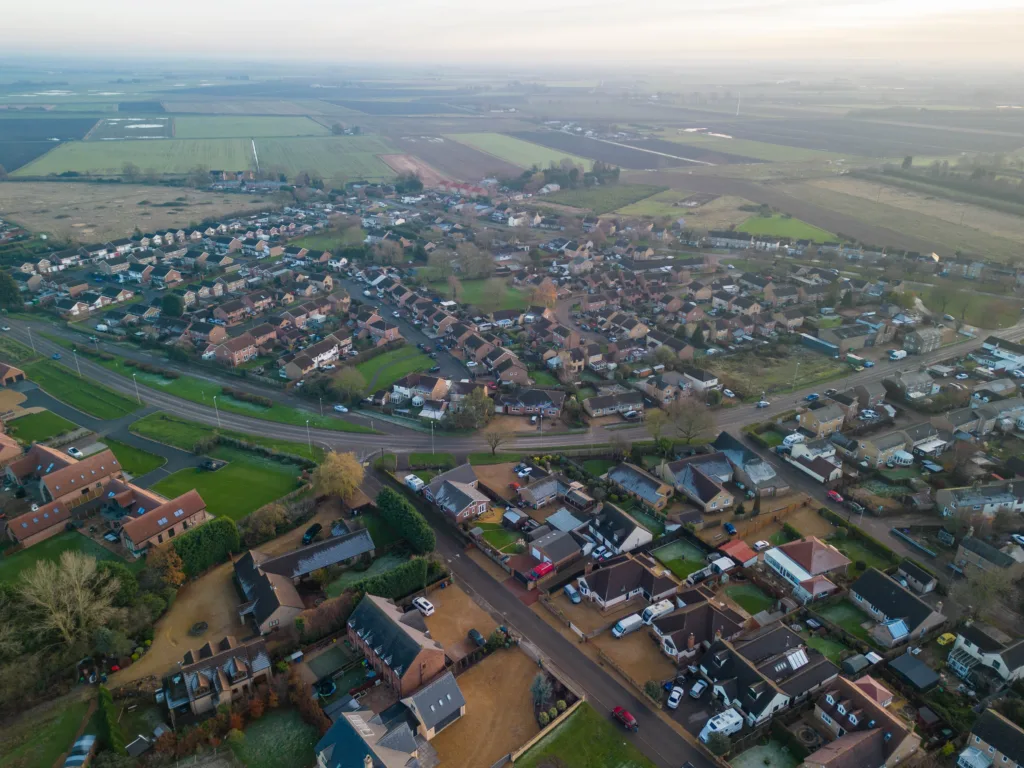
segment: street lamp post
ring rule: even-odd
[[[434,424],[432,420],[430,425],[431,429],[431,451],[432,455],[435,454],[434,437]]]
[[[308,419],[306,420],[307,438],[308,447],[311,457],[312,455],[311,439],[310,426],[310,420]]]
[[[791,385],[791,389],[795,389],[795,383],[796,379],[798,376],[799,367],[800,363],[798,362],[797,361],[796,365],[792,383]]]
[[[320,410],[320,414],[322,418],[323,415],[323,410],[322,397],[320,397],[319,400]]]
[[[132,375],[136,393],[137,399],[140,405],[142,405],[141,397],[139,391],[136,375],[134,372]]]
[[[217,405],[217,398],[216,394],[213,398],[213,403],[215,410],[216,417],[219,429],[221,427],[221,423],[219,415],[219,409]]]
[[[27,329],[30,345],[34,353],[36,353],[36,349],[34,345],[34,340],[32,335],[32,331],[31,327],[27,327]]]
[[[79,378],[83,377],[82,376],[79,361],[77,357],[77,352],[74,350],[72,350],[74,359],[75,360],[76,368]]]

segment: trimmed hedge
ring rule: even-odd
[[[384,520],[397,532],[401,534],[417,554],[425,554],[433,551],[436,545],[435,534],[421,513],[407,500],[393,489],[384,486],[378,495],[376,502],[378,510]]]
[[[220,517],[173,539],[173,546],[181,558],[186,575],[190,578],[194,578],[209,568],[227,560],[230,554],[238,550],[240,546],[240,537],[235,521],[225,517]]]
[[[351,590],[393,599],[399,599],[423,589],[429,584],[448,575],[447,571],[437,562],[420,557],[416,557],[389,571],[366,579],[352,586]]]
[[[118,714],[110,691],[106,686],[100,685],[98,691],[98,700],[99,716],[98,720],[100,741],[107,748],[119,755],[126,755],[125,741],[118,720]]]
[[[141,371],[155,375],[161,376],[163,378],[171,380],[177,379],[181,376],[177,372],[161,368],[145,362],[140,362],[126,358],[123,362],[126,368],[136,368]],[[113,359],[114,356],[109,356]]]
[[[267,408],[273,407],[274,403],[272,399],[268,397],[254,394],[245,391],[227,387],[221,387],[222,394],[236,400],[261,406]]]
[[[455,456],[450,453],[427,453],[411,453],[409,456],[409,464],[412,469],[441,469],[445,470],[454,468],[456,464]]]

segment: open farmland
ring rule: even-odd
[[[655,218],[669,217],[674,218],[685,217],[687,226],[699,229],[726,229],[746,221],[750,216],[749,211],[741,210],[741,206],[750,205],[749,201],[739,197],[729,196],[718,197],[701,206],[693,208],[674,205],[677,202],[691,197],[695,194],[689,191],[672,189],[657,194],[616,210],[617,214],[629,216],[645,216]]]
[[[363,114],[379,116],[402,115],[425,115],[463,113],[467,111],[441,101],[411,100],[383,100],[373,101],[351,100],[338,100],[329,102]]]
[[[592,168],[592,161],[569,151],[551,148],[532,141],[526,137],[533,134],[520,134],[521,138],[495,133],[461,133],[446,135],[446,138],[463,143],[525,169],[535,166],[547,167],[552,163],[558,164],[562,159],[567,159],[588,169]]]
[[[0,141],[47,141],[58,140],[62,141],[80,139],[96,124],[96,117],[61,117],[9,116],[0,116]]]
[[[507,177],[519,175],[522,170],[519,166],[485,153],[466,144],[436,136],[404,136],[394,142],[403,149],[427,163],[450,179],[473,182],[489,177]]]
[[[56,142],[40,141],[0,141],[0,164],[7,172],[12,172],[58,146]]]
[[[199,166],[235,171],[255,169],[250,141],[241,139],[181,140],[168,139],[156,141],[109,141],[73,142],[61,145],[51,152],[18,170],[14,175],[22,177],[43,176],[68,172],[97,176],[121,176],[125,163],[133,163],[144,172],[153,171],[159,174],[185,174]]]
[[[664,139],[687,148],[695,147],[711,149],[729,154],[749,157],[768,162],[800,162],[836,159],[842,155],[822,151],[749,140],[719,137],[701,133],[685,133],[667,129],[662,133]]]
[[[551,202],[572,207],[590,210],[597,214],[608,213],[663,191],[663,187],[638,184],[614,184],[599,187],[571,190],[564,190],[542,198],[537,202]]]
[[[146,117],[112,117],[101,120],[87,137],[89,141],[103,141],[157,139],[172,138],[172,118],[160,116],[148,116]]]
[[[446,179],[443,175],[423,161],[411,155],[405,154],[383,154],[378,157],[399,175],[415,175],[427,187],[436,187]]]
[[[684,166],[692,167],[694,164],[682,158],[682,152],[675,158],[591,138],[555,131],[529,131],[527,132],[515,132],[510,135],[524,141],[536,143],[560,152],[566,152],[604,162],[621,168],[636,169],[651,169],[674,168]]]
[[[188,116],[174,118],[174,137],[181,139],[250,138],[273,137],[320,136],[329,135],[330,131],[324,126],[306,117],[236,116]]]
[[[316,138],[276,138],[257,140],[256,145],[261,168],[265,170],[280,169],[289,176],[305,171],[318,174],[323,178],[333,182],[360,180],[374,181],[394,178],[395,172],[376,156],[382,154],[392,154],[396,151],[383,140],[372,136],[347,137],[346,136]]]
[[[0,182],[0,216],[18,223],[30,231],[51,233],[82,242],[128,237],[134,229],[149,230],[180,226],[184,222],[268,209],[272,204],[265,199],[173,187],[120,184],[114,185],[98,185],[81,182]]]
[[[750,217],[738,227],[739,231],[751,234],[790,238],[796,240],[805,239],[818,243],[833,242],[838,239],[834,234],[808,224],[800,220],[776,214],[769,217],[757,215]]]
[[[340,107],[315,100],[301,101],[266,99],[237,99],[201,100],[177,100],[164,102],[168,111],[177,114],[216,115],[297,116],[350,112]]]
[[[760,162],[757,158],[738,155],[706,146],[692,145],[687,146],[674,142],[652,137],[641,139],[625,140],[621,142],[637,148],[691,159],[697,161],[718,165]]]

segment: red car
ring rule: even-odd
[[[829,490],[826,496],[831,500],[837,503],[842,503],[844,500],[840,494],[834,490]]]
[[[638,732],[638,724],[635,718],[624,708],[620,706],[616,706],[611,712],[611,716],[622,724],[626,729],[634,732]]]

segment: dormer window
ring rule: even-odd
[[[826,696],[826,700],[829,705],[834,705],[835,701],[832,695],[831,694],[827,694]]]
[[[854,726],[858,725],[858,720],[855,714],[851,713],[849,717],[849,722]]]
[[[841,704],[837,707],[838,714],[845,715],[846,713],[845,707]]]

